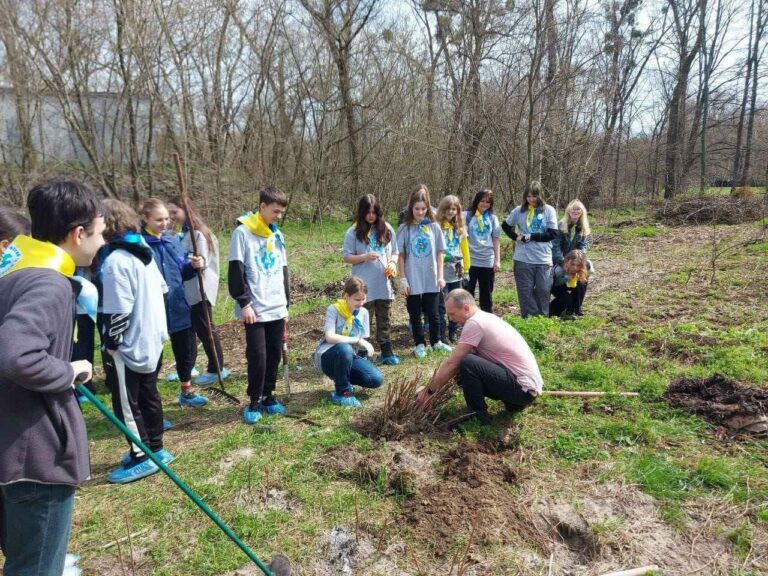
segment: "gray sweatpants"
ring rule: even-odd
[[[531,264],[519,261],[514,261],[514,273],[519,303],[522,318],[538,315],[549,316],[550,293],[553,281],[552,270],[552,265],[544,264]]]

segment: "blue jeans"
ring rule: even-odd
[[[351,345],[344,343],[335,345],[323,353],[321,357],[321,365],[323,373],[334,380],[337,395],[352,389],[352,385],[368,388],[379,388],[383,383],[383,375],[368,359],[357,356]]]
[[[57,484],[42,484],[34,482],[18,482],[0,487],[0,542],[6,558],[3,571],[4,576],[61,576],[63,569],[70,532],[75,491],[75,487]]]

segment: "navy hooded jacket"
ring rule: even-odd
[[[180,242],[176,236],[164,233],[159,239],[143,229],[142,232],[145,240],[152,250],[154,259],[168,287],[168,292],[165,298],[168,333],[171,334],[191,328],[191,309],[185,298],[184,281],[192,278],[197,274],[185,256]]]

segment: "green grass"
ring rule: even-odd
[[[655,238],[661,233],[663,229],[654,225],[645,225],[647,226],[634,227],[625,229],[622,233],[622,237],[629,240],[640,238]]]
[[[569,323],[547,318],[504,317],[526,338],[539,363],[547,389],[602,391],[608,395],[592,400],[545,396],[514,418],[520,450],[501,457],[520,455],[517,484],[508,488],[540,502],[562,499],[577,502],[584,487],[610,483],[653,496],[660,517],[688,541],[717,537],[736,563],[763,550],[768,532],[768,442],[756,439],[717,440],[710,422],[669,406],[661,396],[671,380],[680,376],[710,377],[716,371],[758,387],[768,383],[768,323],[762,271],[768,264],[765,242],[751,244],[721,259],[717,285],[710,286],[706,269],[708,259],[707,230],[687,231],[683,242],[679,231],[647,224],[640,211],[597,211],[594,221],[611,235],[590,253],[603,270],[625,270],[617,277],[604,272],[587,294],[585,316]],[[292,342],[291,363],[295,394],[288,409],[302,413],[312,423],[268,417],[262,429],[242,426],[237,411],[220,400],[195,413],[174,405],[177,386],[161,383],[166,413],[178,426],[166,435],[167,446],[178,456],[173,468],[264,558],[283,551],[306,572],[329,553],[323,539],[334,525],[353,529],[359,522],[363,536],[380,535],[387,524],[390,541],[419,556],[425,570],[448,573],[444,561],[433,556],[429,543],[417,541],[399,513],[404,502],[419,495],[410,484],[392,491],[386,467],[374,469],[366,481],[329,469],[330,454],[345,447],[364,455],[387,449],[383,443],[363,436],[351,426],[359,415],[332,405],[327,399],[328,390],[309,359],[316,342],[307,336]],[[102,561],[117,564],[115,547],[102,550],[102,545],[143,529],[147,532],[134,538],[134,550],[142,550],[152,574],[219,576],[246,564],[246,560],[170,483],[159,475],[123,488],[105,486],[104,477],[125,450],[125,443],[91,405],[83,408],[92,445],[93,479],[79,493],[71,548],[90,569]],[[298,288],[290,314],[303,331],[318,328],[316,314],[332,297],[323,291],[338,284],[351,270],[342,260],[341,241],[349,222],[327,222],[321,227],[291,221],[284,225],[292,277]],[[475,443],[496,443],[501,423],[488,427],[469,421],[447,437],[419,445],[432,451],[437,462],[446,451]],[[409,357],[403,301],[394,304],[395,328],[405,335],[397,344],[404,363],[383,369],[387,383],[420,369],[429,375],[441,359],[432,355],[423,363]],[[528,574],[512,571],[525,544],[501,551],[476,541],[471,551],[486,558],[489,574]],[[617,517],[590,523],[594,538],[608,546],[621,545],[629,526]],[[497,282],[494,298],[499,305],[517,303],[516,291],[510,273]],[[220,323],[234,319],[224,274],[214,318]],[[366,411],[376,407],[385,393],[380,390],[360,393]],[[246,384],[242,371],[226,384],[229,390],[244,399]],[[459,393],[444,410],[446,419],[465,410]],[[289,508],[269,507],[269,492],[278,490]],[[755,231],[745,226],[728,230],[736,241]],[[713,506],[712,523],[702,524],[701,510]],[[222,255],[228,252],[229,236],[220,234]],[[616,222],[637,220],[640,225],[613,227]],[[491,412],[499,414],[501,405],[490,400]],[[618,392],[639,392],[639,397],[620,397]]]

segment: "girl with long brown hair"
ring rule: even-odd
[[[203,302],[197,277],[184,281],[184,291],[186,299],[191,308],[191,317],[192,325],[197,337],[201,341],[208,360],[207,371],[192,381],[194,385],[203,387],[212,385],[218,381],[217,368],[221,371],[222,378],[227,378],[232,374],[224,365],[224,357],[218,329],[213,319],[213,308],[216,302],[219,285],[219,276],[220,268],[218,239],[204,222],[192,201],[187,200],[188,211],[184,209],[184,205],[180,197],[172,197],[167,203],[170,216],[182,234],[181,245],[188,255],[193,251],[191,229],[195,229],[195,237],[199,255],[204,259],[203,282],[206,298]],[[207,307],[207,314],[210,324],[206,321],[206,314],[203,306]]]
[[[355,224],[346,231],[343,247],[344,262],[352,265],[352,275],[360,278],[370,287],[365,307],[375,319],[377,340],[381,351],[381,363],[388,365],[399,365],[400,359],[393,352],[390,335],[390,320],[391,306],[395,296],[394,291],[389,280],[397,274],[397,264],[398,252],[394,229],[386,221],[381,205],[373,194],[368,194],[360,198],[357,209]]]

